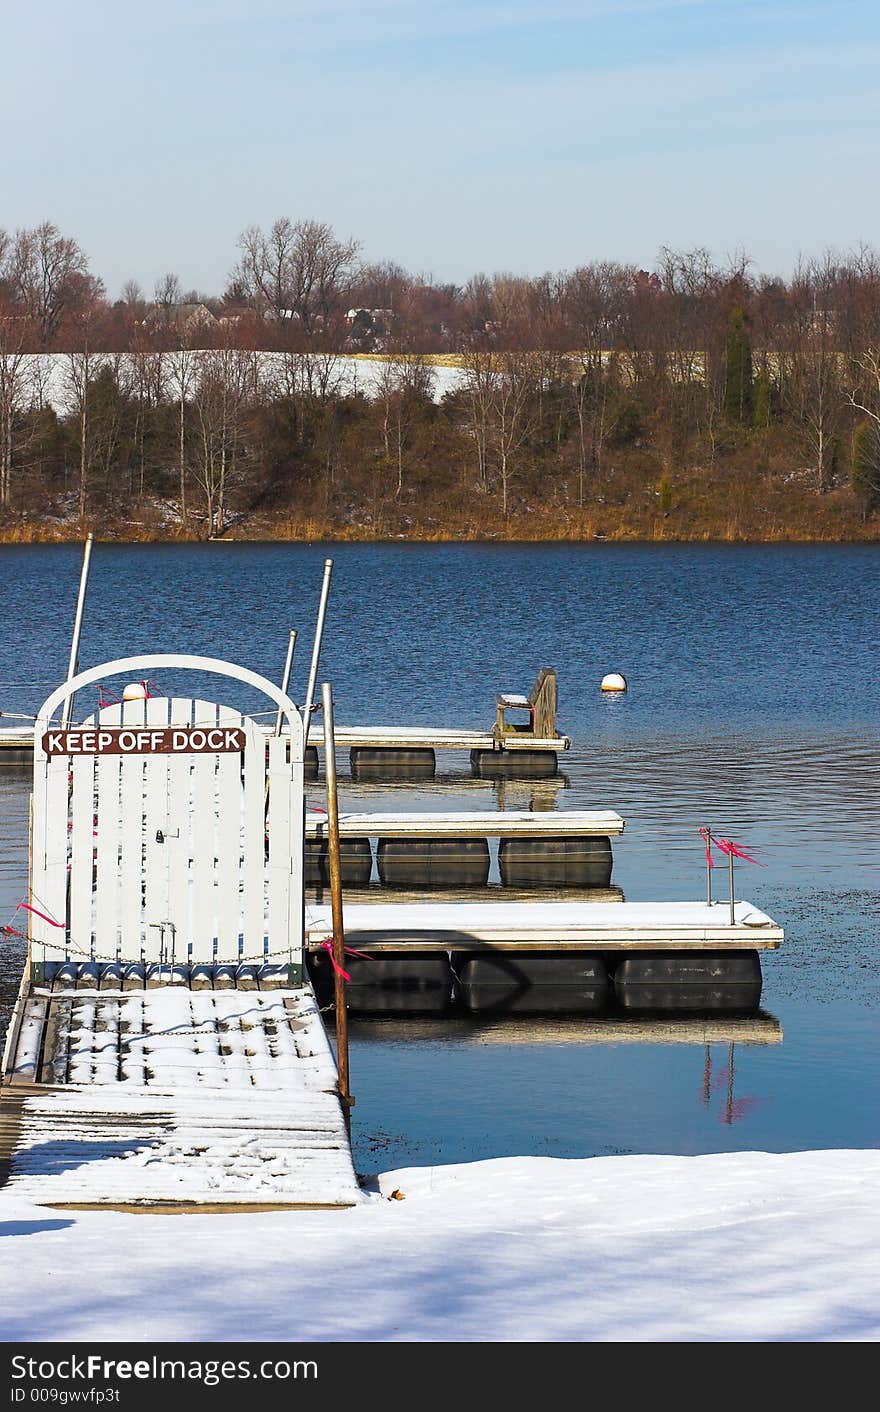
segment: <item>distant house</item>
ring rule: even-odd
[[[347,311],[346,322],[350,329],[373,334],[388,333],[393,322],[393,310],[385,308],[352,308]]]
[[[192,334],[198,330],[205,330],[215,327],[218,321],[208,308],[202,303],[181,303],[177,304],[157,304],[153,306],[144,322],[146,326],[153,328],[162,326],[171,327],[188,334]]]

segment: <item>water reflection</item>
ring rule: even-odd
[[[431,1016],[411,1016],[351,1017],[351,1038],[359,1043],[431,1041],[452,1041],[460,1044],[516,1046],[650,1044],[701,1045],[717,1044],[780,1045],[784,1036],[779,1018],[764,1009],[757,1009],[749,1016],[719,1016],[715,1014],[689,1014],[678,1018],[635,1016],[620,1012],[594,1019],[573,1016],[531,1017],[451,1015],[443,1019]]]

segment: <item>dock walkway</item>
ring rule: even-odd
[[[141,967],[141,989],[97,988],[96,966],[69,966],[51,987],[34,987],[23,1000],[0,1106],[0,1162],[6,1166],[8,1184],[27,1199],[58,1206],[165,1207],[348,1207],[361,1200],[336,1086],[336,1066],[314,997],[309,987],[259,989],[251,973],[238,979],[248,987],[239,990],[231,967],[200,968],[199,984],[145,984]]]

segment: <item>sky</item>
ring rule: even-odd
[[[608,258],[652,266],[661,247],[710,249],[719,260],[744,249],[763,272],[789,274],[800,256],[880,241],[880,184],[878,178],[880,7],[872,0],[415,0],[36,0],[0,0],[1,94],[0,227],[11,229],[49,219],[80,242],[113,297],[129,277],[149,290],[165,271],[176,271],[185,287],[221,293],[243,228],[285,216],[327,221],[340,236],[357,238],[366,261],[389,259],[442,281],[463,282],[476,271],[535,274]]]

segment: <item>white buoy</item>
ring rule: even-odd
[[[616,693],[625,692],[627,689],[627,683],[625,678],[621,673],[614,672],[605,675],[601,682],[601,689],[603,692]]]
[[[122,701],[130,701],[143,700],[147,699],[147,692],[145,684],[141,682],[128,683],[123,689],[122,696]]]

